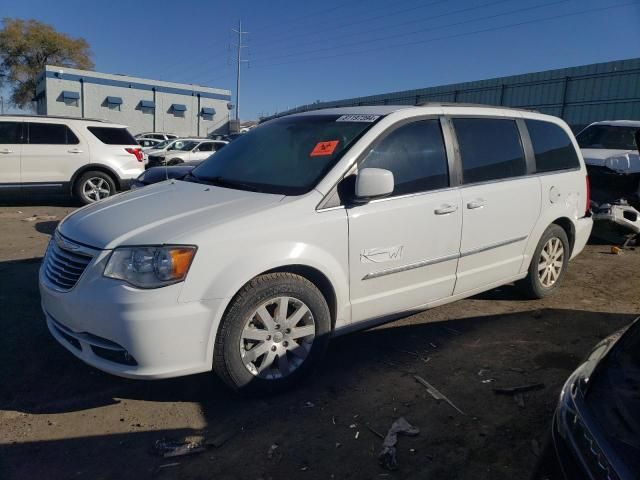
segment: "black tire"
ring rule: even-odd
[[[214,370],[231,388],[243,394],[258,395],[286,390],[302,379],[307,377],[324,355],[330,338],[331,330],[331,317],[327,303],[323,295],[313,283],[301,276],[283,272],[260,275],[247,284],[233,299],[222,321],[217,333],[214,350]],[[315,328],[315,336],[310,344],[306,358],[288,374],[279,378],[263,378],[257,373],[252,373],[242,360],[241,347],[243,331],[249,320],[257,318],[254,314],[259,307],[277,297],[288,297],[293,299],[291,303],[295,309],[295,302],[302,302],[310,311]],[[275,349],[274,342],[278,341],[275,336],[270,341],[258,342],[255,346],[264,344],[264,348]],[[280,361],[278,356],[273,364],[275,372],[279,372]],[[268,357],[268,351],[258,359],[264,363]],[[299,361],[297,357],[284,352],[285,357]],[[288,343],[280,338],[278,348]]]
[[[557,224],[551,224],[544,232],[534,252],[529,268],[527,277],[518,283],[519,285],[528,298],[537,299],[541,299],[550,295],[556,291],[561,284],[566,272],[570,255],[570,245],[565,230]],[[553,284],[547,286],[543,284],[539,272],[544,248],[552,239],[556,239],[561,242],[563,249],[562,260],[558,260],[561,264],[560,270]]]
[[[116,185],[111,176],[103,172],[97,171],[89,171],[82,174],[74,183],[73,190],[74,196],[82,203],[86,205],[108,197],[114,195],[116,192]],[[100,185],[100,192],[96,194],[86,190],[91,187],[86,183],[91,182],[95,185]],[[99,196],[101,198],[95,198]]]
[[[185,162],[181,159],[179,158],[173,158],[166,164],[169,166],[173,166],[181,164]]]

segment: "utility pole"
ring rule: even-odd
[[[4,100],[3,96],[0,95],[0,115],[4,115]]]
[[[238,124],[238,130],[240,127],[240,87],[241,67],[242,63],[248,62],[248,60],[242,60],[242,49],[248,46],[243,44],[243,35],[250,33],[242,30],[242,23],[239,19],[239,25],[238,30],[231,30],[236,33],[237,33],[238,37],[237,50],[237,67],[236,90],[236,97],[235,114],[236,120]]]

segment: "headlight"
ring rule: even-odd
[[[183,281],[186,276],[196,251],[196,246],[143,246],[139,247],[130,247],[118,248],[113,251],[103,273],[105,277],[123,280],[134,286],[142,288],[156,288]]]

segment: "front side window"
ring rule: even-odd
[[[457,138],[462,161],[464,183],[468,184],[513,177],[521,176],[526,174],[526,163],[517,124],[514,120],[506,119],[480,118],[455,118],[453,122]]]
[[[106,127],[88,126],[87,129],[104,144],[113,145],[137,145],[138,143],[126,128],[110,127]]]
[[[193,170],[187,180],[220,185],[225,187],[288,195],[301,195],[312,189],[336,163],[358,137],[374,124],[379,116],[365,115],[342,115],[319,114],[283,117],[266,123],[239,137]]]
[[[21,143],[21,135],[22,123],[20,122],[0,121],[0,144],[17,144]]]
[[[640,145],[636,145],[636,136],[640,128],[614,125],[593,125],[588,127],[581,132],[576,137],[580,148],[591,149],[607,149],[636,150]]]
[[[448,163],[440,123],[438,119],[418,121],[399,127],[388,135],[369,152],[359,168],[381,168],[391,171],[394,176],[394,196],[445,188],[449,186]]]
[[[40,123],[28,122],[28,144],[35,144],[60,145],[74,144],[78,144],[79,141],[75,134],[64,124],[58,124]]]
[[[559,170],[579,168],[579,160],[574,146],[566,132],[559,126],[549,122],[534,120],[525,120],[535,155],[536,167],[536,172],[546,172]]]

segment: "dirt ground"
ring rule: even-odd
[[[503,479],[528,478],[536,465],[538,447],[544,444],[555,403],[564,380],[594,344],[640,314],[640,251],[625,251],[623,255],[611,255],[607,245],[590,245],[572,264],[559,294],[543,301],[525,301],[514,287],[508,286],[453,304],[441,307],[375,329],[335,339],[318,374],[292,392],[274,397],[254,400],[237,398],[212,373],[155,382],[132,381],[113,377],[86,366],[57,344],[47,331],[39,304],[37,273],[45,246],[58,221],[75,208],[70,202],[33,200],[0,207],[0,479],[126,479],[130,478],[191,479],[426,479]],[[397,472],[383,470],[376,461],[382,442],[375,432],[385,434],[393,421],[401,415],[421,430],[417,437],[399,437]],[[153,450],[156,440],[194,437],[212,439],[225,434],[234,435],[224,444],[190,456],[167,460]],[[494,394],[493,387],[543,382],[545,388],[525,394],[521,406],[512,397]],[[417,373],[446,395],[464,414],[433,398],[412,376]]]

